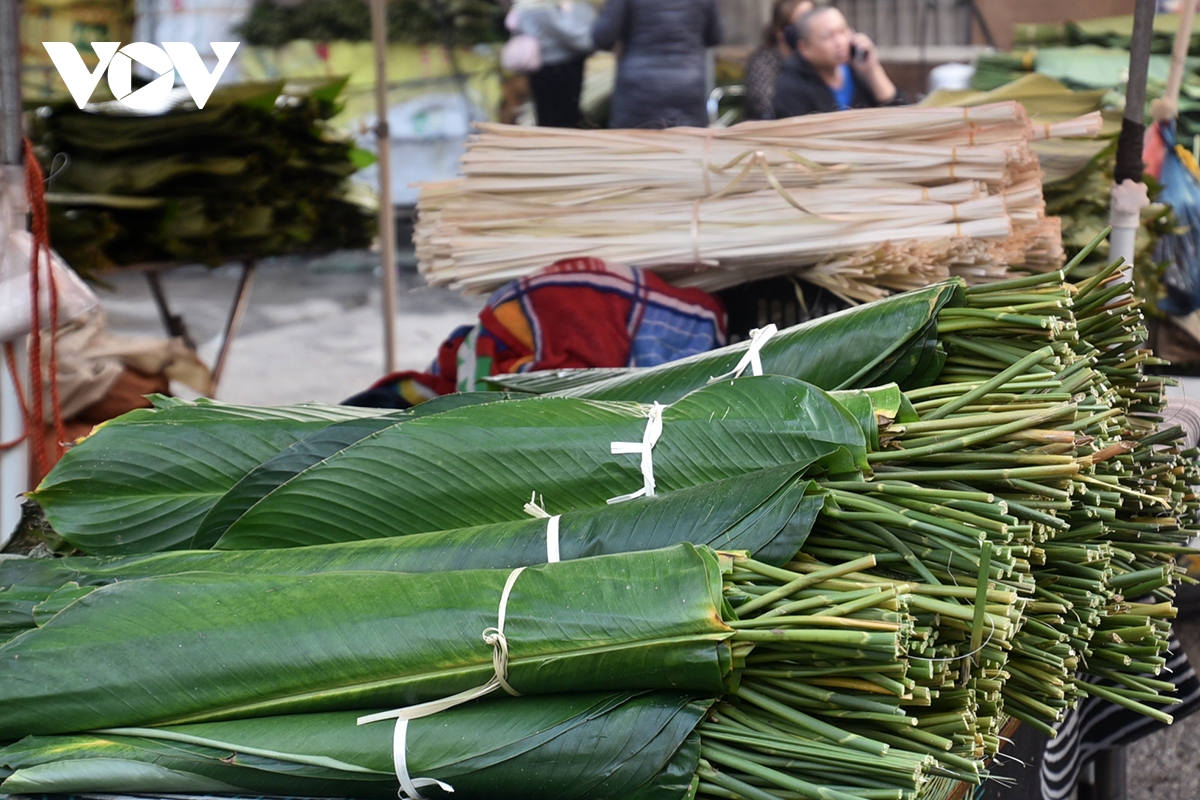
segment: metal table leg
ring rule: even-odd
[[[235,293],[212,372],[211,395],[215,397],[220,380],[223,374],[230,345],[236,337],[242,323],[249,300],[257,261],[250,259],[242,262],[242,273]]]
[[[187,329],[182,316],[172,312],[157,269],[149,269],[144,273],[157,306],[164,328],[169,336],[180,337],[191,350],[196,351],[196,345]]]
[[[256,264],[254,258],[241,261],[241,273],[226,322],[211,375],[210,396],[215,397],[219,383],[225,368],[230,346],[237,336],[247,308],[252,287]],[[160,269],[152,268],[146,270],[145,274],[165,329],[170,336],[178,336],[194,352],[197,347],[188,330],[182,316],[172,311],[160,278]]]

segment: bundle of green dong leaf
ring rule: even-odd
[[[571,798],[938,799],[961,783],[981,784],[1011,719],[1047,731],[1089,693],[1168,722],[1172,683],[1162,679],[1180,555],[1198,528],[1195,452],[1181,449],[1181,430],[1162,425],[1163,379],[1148,375],[1141,313],[1116,264],[1077,284],[1062,271],[973,288],[950,281],[657,368],[534,373],[493,379],[505,391],[445,397],[400,413],[313,406],[262,409],[167,400],[104,425],[72,449],[33,494],[69,557],[0,559],[0,792],[17,794],[115,792],[351,797]]]
[[[375,203],[372,191],[349,180],[351,175],[374,159],[326,123],[339,109],[344,78],[305,81],[246,83],[218,87],[201,110],[183,95],[175,105],[156,114],[132,114],[117,102],[97,103],[80,110],[69,98],[40,108],[29,116],[31,136],[48,181],[46,196],[53,247],[82,275],[144,262],[179,261],[217,265],[233,259],[367,247],[374,233]]]

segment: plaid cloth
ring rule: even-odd
[[[460,326],[440,347],[434,361],[427,372],[403,371],[386,376],[366,390],[344,401],[349,405],[404,409],[440,395],[484,389],[479,379],[491,375],[547,369],[600,367],[653,366],[725,345],[727,337],[725,311],[720,301],[702,290],[673,287],[651,272],[594,258],[563,259],[535,273],[501,287],[489,299],[475,326]]]

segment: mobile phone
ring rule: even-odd
[[[868,55],[866,50],[851,43],[850,50],[851,60],[855,62],[861,62],[865,61]]]

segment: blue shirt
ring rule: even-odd
[[[840,88],[833,90],[834,99],[837,106],[838,110],[846,110],[851,108],[856,88],[854,73],[847,64],[841,64],[840,68],[842,79],[842,84]]]

